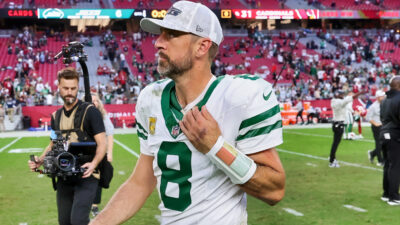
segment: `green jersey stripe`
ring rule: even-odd
[[[136,124],[137,124],[139,129],[143,130],[143,133],[147,134],[148,133],[138,121],[136,119]]]
[[[170,133],[173,138],[177,138],[181,132],[181,129],[176,129],[179,125],[178,121],[182,120],[183,114],[181,111],[181,107],[177,99],[175,92],[175,83],[171,80],[165,87],[162,93],[161,100],[162,115],[164,116],[165,124]],[[197,105],[199,109],[204,105],[205,105],[216,87],[225,76],[221,76],[214,80],[210,86],[207,90],[203,98]]]
[[[274,124],[263,127],[256,129],[251,130],[246,133],[247,134],[239,135],[236,139],[236,141],[241,141],[241,140],[257,136],[270,133],[272,130],[277,129],[282,127],[282,120],[280,120],[275,123]]]
[[[279,105],[275,105],[275,106],[266,111],[248,119],[244,120],[240,125],[239,130],[251,126],[267,119],[271,117],[277,115],[275,114],[280,113],[280,109]]]
[[[197,105],[199,109],[200,110],[202,106],[206,104],[211,95],[216,87],[225,76],[219,76],[210,86],[206,92],[203,98]]]
[[[139,131],[139,130],[138,128],[137,133],[138,137],[142,138],[143,140],[147,140],[147,135],[144,134]]]

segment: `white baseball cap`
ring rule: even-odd
[[[149,18],[144,18],[140,21],[140,25],[143,30],[150,33],[157,34],[161,34],[160,28],[165,28],[184,32],[189,33],[202,37],[209,38],[218,45],[222,42],[223,38],[222,28],[218,19],[216,15],[207,7],[200,3],[196,3],[188,1],[178,1],[171,6],[166,15],[162,20]]]
[[[379,90],[377,91],[376,92],[375,98],[376,97],[382,97],[386,95],[384,91],[380,90]]]

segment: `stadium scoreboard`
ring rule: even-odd
[[[241,20],[244,19],[259,20],[278,19],[285,20],[289,19],[300,20],[339,19],[400,19],[400,10],[330,10],[308,9],[219,9],[213,11],[219,18],[224,20],[237,19]],[[82,9],[71,9],[49,8],[25,9],[10,9],[4,8],[0,10],[0,18],[23,18],[46,19],[125,19],[147,17],[160,19],[164,18],[167,13],[167,9]]]

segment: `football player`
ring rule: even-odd
[[[105,208],[94,220],[92,224],[118,224],[129,219],[141,208],[153,189],[157,188],[160,198],[161,224],[225,224],[234,225],[247,224],[246,193],[273,205],[280,201],[284,196],[285,174],[275,147],[282,143],[282,124],[279,105],[271,85],[259,77],[247,75],[215,77],[211,72],[211,64],[223,39],[222,28],[215,14],[203,4],[186,1],[177,1],[169,10],[163,20],[143,18],[140,24],[143,30],[159,35],[155,43],[159,55],[158,62],[158,73],[169,78],[149,84],[141,93],[136,106],[137,120],[137,131],[140,141],[140,157],[130,178],[119,188]]]

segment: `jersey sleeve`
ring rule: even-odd
[[[148,97],[146,87],[139,95],[136,107],[136,121],[137,133],[140,143],[140,151],[141,153],[146,155],[153,156],[153,154],[150,150],[148,143],[148,134],[149,136],[148,127],[148,119],[146,113],[147,112],[146,99]]]
[[[282,132],[282,121],[280,111],[280,107],[271,84],[262,79],[257,79],[244,82],[243,83],[247,91],[246,101],[241,108],[241,121],[239,127],[238,135],[236,138],[236,147],[246,154],[251,154],[275,147],[283,143]]]

